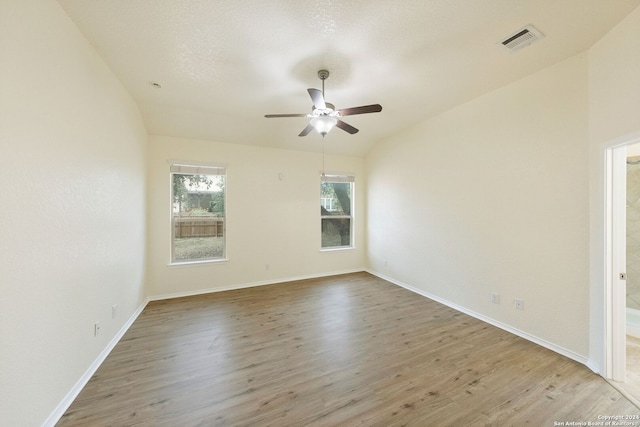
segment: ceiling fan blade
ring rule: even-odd
[[[314,128],[311,124],[309,124],[304,128],[298,136],[301,137],[308,135]]]
[[[310,88],[309,87],[308,92],[313,102],[314,107],[317,109],[326,109],[326,106],[324,98],[322,91],[321,91],[317,89]]]
[[[360,131],[356,128],[340,120],[337,120],[336,127],[337,127],[345,131],[350,134],[354,134]]]
[[[361,114],[369,113],[373,113],[382,111],[382,106],[378,104],[372,104],[374,105],[369,105],[357,107],[342,109],[337,112],[342,116],[347,116]]]
[[[299,114],[268,114],[264,116],[267,118],[274,118],[293,117],[307,117],[307,114],[303,114],[301,113]]]

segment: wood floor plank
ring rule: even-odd
[[[640,415],[640,411],[605,381],[580,364],[530,342],[368,274],[358,273],[148,303],[148,305],[57,424],[61,426],[339,426],[512,425],[552,426],[555,422],[596,422],[598,415]]]

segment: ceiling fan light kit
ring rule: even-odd
[[[337,127],[350,134],[355,134],[360,130],[339,119],[345,116],[378,112],[382,111],[382,106],[378,104],[349,108],[340,110],[336,110],[334,105],[325,101],[324,92],[324,81],[330,76],[329,71],[325,70],[319,70],[318,75],[322,82],[322,90],[309,88],[308,91],[313,103],[312,112],[309,114],[268,114],[264,116],[268,118],[299,117],[310,118],[309,124],[302,131],[298,136],[305,136],[315,129],[323,137],[335,127]]]
[[[315,117],[310,120],[310,124],[323,136],[325,136],[337,123],[337,118],[326,115],[322,116]]]

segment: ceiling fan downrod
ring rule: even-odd
[[[319,70],[317,74],[320,79],[321,79],[322,83],[322,92],[323,98],[325,98],[326,100],[325,93],[325,84],[324,86],[325,81],[329,76],[330,74],[328,70],[322,69],[324,70]]]

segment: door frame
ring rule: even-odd
[[[605,249],[606,253],[605,264],[605,300],[606,366],[605,377],[616,381],[625,382],[626,376],[626,282],[620,279],[620,273],[626,271],[626,150],[626,143],[608,147],[605,152]]]

